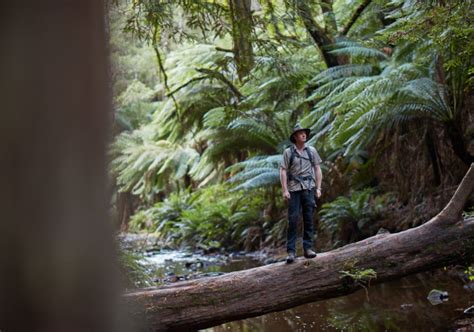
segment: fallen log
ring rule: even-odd
[[[265,314],[286,309],[307,303],[348,294],[372,284],[384,282],[411,274],[456,263],[470,262],[474,254],[474,218],[462,219],[461,215],[463,207],[474,186],[474,164],[473,164],[447,206],[436,216],[421,226],[395,234],[385,233],[343,247],[329,252],[319,254],[315,259],[297,259],[294,264],[277,263],[261,267],[231,273],[217,277],[179,283],[149,290],[135,292],[126,295],[126,299],[132,306],[132,314],[142,330],[150,331],[199,329],[213,326],[226,322]]]

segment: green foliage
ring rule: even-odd
[[[367,283],[372,279],[376,278],[377,274],[373,269],[369,268],[370,269],[359,270],[357,269],[353,269],[349,271],[342,270],[344,271],[339,271],[340,274],[342,274],[341,278],[345,277],[349,277],[355,281],[359,283]]]
[[[251,189],[269,186],[270,185],[275,185],[279,183],[279,167],[281,160],[281,154],[266,156],[259,156],[251,158],[239,163],[237,163],[227,169],[231,171],[243,169],[230,179],[228,180],[231,182],[240,182],[240,184],[235,187],[235,190],[244,189]]]
[[[115,120],[118,125],[120,130],[132,130],[149,121],[156,106],[153,101],[160,92],[160,87],[158,83],[155,55],[152,48],[123,31],[125,20],[119,7],[112,6],[109,13],[110,21],[110,45],[114,98]]]
[[[181,192],[172,192],[164,201],[160,202],[149,208],[138,211],[130,218],[130,227],[132,231],[139,231],[148,230],[160,234],[162,240],[164,240],[165,244],[172,244],[176,239],[176,233],[178,230],[177,222],[179,222],[183,212],[191,208],[191,195],[188,191]]]
[[[118,252],[118,257],[117,257],[119,266],[125,287],[129,289],[138,288],[143,288],[149,286],[151,286],[152,282],[149,276],[148,268],[142,260],[144,255],[122,248],[120,248]]]
[[[335,241],[337,236],[345,226],[350,225],[353,233],[351,237],[354,240],[358,240],[361,235],[361,230],[368,227],[372,221],[374,221],[381,217],[385,205],[390,198],[386,195],[374,196],[374,189],[368,188],[363,190],[353,192],[350,197],[340,196],[331,202],[323,204],[321,211],[321,227],[327,229],[332,236],[333,240],[333,245],[336,246],[342,244]]]
[[[468,266],[466,270],[463,272],[465,273],[467,277],[470,282],[474,281],[474,267],[473,265],[469,265],[471,266]]]
[[[116,102],[118,106],[116,110],[116,122],[120,124],[121,128],[127,130],[133,130],[138,128],[151,120],[151,114],[155,111],[157,104],[151,101],[153,100],[155,92],[140,81],[134,79],[127,87],[125,91],[116,98]]]
[[[357,43],[353,42],[349,42],[341,42],[334,44],[330,53],[337,55],[349,55],[353,58],[372,58],[380,60],[384,60],[387,59],[387,55],[384,53],[376,49],[365,47]]]
[[[188,174],[191,167],[199,161],[199,154],[192,148],[186,145],[174,144],[166,140],[157,140],[155,128],[151,125],[140,128],[132,132],[125,132],[118,136],[112,147],[111,153],[116,157],[111,163],[112,172],[116,177],[120,190],[125,191],[129,191],[145,200],[152,200],[154,195],[172,185],[173,185],[173,179],[179,188],[179,183],[183,184],[183,177]]]
[[[473,19],[474,15],[474,1],[454,0],[452,1],[435,1],[425,2],[419,1],[415,2],[409,1],[392,11],[391,16],[396,19],[394,23],[379,32],[380,38],[393,44],[401,44],[405,42],[418,44],[424,40],[429,42],[431,51],[437,54],[439,63],[443,66],[446,73],[446,82],[449,87],[453,100],[453,109],[457,113],[462,106],[464,97],[468,88],[472,88],[473,77],[474,37]]]
[[[428,118],[440,122],[448,122],[454,119],[454,115],[447,99],[446,86],[437,83],[429,77],[429,73],[426,68],[430,63],[427,58],[412,51],[413,62],[399,62],[405,55],[405,50],[401,46],[393,55],[390,61],[372,60],[368,48],[364,56],[360,59],[361,63],[338,66],[324,71],[312,79],[311,84],[318,86],[307,101],[317,101],[313,111],[306,116],[304,121],[310,124],[313,130],[319,133],[319,137],[327,134],[327,143],[335,150],[343,148],[346,156],[357,155],[373,142],[381,131],[391,129],[396,123],[422,118]],[[343,44],[340,49],[342,53],[356,57],[360,56],[362,45],[355,48]]]
[[[365,269],[360,269],[356,267],[358,260],[354,259],[355,260],[350,260],[345,263],[344,267],[346,270],[338,271],[341,275],[340,278],[348,278],[357,285],[363,287],[366,293],[367,301],[369,301],[368,289],[371,280],[377,277],[376,271],[371,268]]]
[[[217,51],[214,45],[197,44],[199,45],[188,45],[168,54],[165,63],[165,68],[169,77],[168,85],[173,98],[168,98],[157,110],[154,116],[155,122],[163,127],[163,133],[171,140],[177,140],[188,133],[203,129],[203,120],[207,112],[220,107],[231,104],[231,100],[234,92],[226,82],[232,82],[233,70],[230,66],[231,58],[228,54]],[[216,72],[221,74],[217,76],[211,75]]]
[[[158,40],[162,35],[169,36],[176,42],[181,42],[206,39],[209,38],[215,38],[229,32],[230,28],[229,24],[226,20],[227,12],[227,8],[223,5],[221,1],[192,1],[186,0],[164,1],[139,0],[132,1],[126,10],[127,22],[126,30],[133,33],[146,40],[154,39]]]
[[[469,207],[466,211],[463,211],[463,217],[466,218],[470,218],[474,217],[474,206]]]
[[[169,245],[191,246],[197,248],[219,247],[230,248],[241,248],[248,228],[261,222],[260,211],[265,203],[259,195],[247,195],[240,191],[231,193],[228,185],[215,185],[192,192],[176,192],[171,194],[162,202],[156,203],[153,207],[137,212],[131,219],[131,224],[134,230],[147,228],[157,233],[159,237]]]

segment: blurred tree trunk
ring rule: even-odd
[[[233,50],[236,63],[239,80],[242,82],[244,77],[248,75],[254,64],[254,57],[251,37],[252,39],[253,23],[251,8],[251,0],[228,0],[232,25]]]
[[[104,5],[102,1],[90,0],[78,1],[25,0],[21,1],[3,1],[0,5],[0,38],[2,45],[0,52],[0,92],[3,109],[0,134],[1,174],[0,199],[2,218],[0,225],[0,331],[121,331],[123,326],[117,322],[117,295],[112,231],[107,214],[108,207],[106,167],[106,147],[110,118],[106,45],[104,30]]]
[[[122,233],[128,231],[128,225],[130,218],[134,212],[133,199],[133,195],[129,192],[121,192],[117,191],[117,200],[116,202],[117,214],[119,229]]]

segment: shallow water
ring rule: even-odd
[[[473,304],[474,296],[463,288],[463,283],[460,278],[448,275],[445,271],[439,270],[434,273],[430,272],[421,273],[393,281],[371,286],[368,290],[368,299],[366,292],[362,290],[346,296],[308,304],[284,311],[224,324],[207,330],[209,331],[300,331],[447,331],[452,330],[454,320],[462,317],[462,311]],[[449,292],[449,300],[438,305],[433,305],[426,299],[431,289],[441,289]]]
[[[149,272],[153,280],[158,284],[204,277],[209,276],[214,276],[234,271],[252,268],[262,264],[253,256],[233,255],[228,256],[218,254],[210,255],[206,255],[195,253],[179,251],[159,251],[161,252],[152,253],[143,259],[143,262],[150,266]]]
[[[455,320],[463,317],[463,310],[474,304],[474,293],[465,289],[464,283],[455,271],[441,269],[435,271],[419,273],[401,279],[370,286],[367,293],[363,290],[346,296],[307,304],[284,311],[224,324],[205,330],[218,332],[225,331],[267,331],[271,332],[302,331],[451,331]],[[222,273],[245,269],[262,264],[251,257],[238,257],[234,259],[223,256],[211,256],[177,252],[163,252],[146,259],[155,265],[155,277],[162,280],[171,275],[194,277],[203,276],[209,273]],[[447,301],[433,306],[426,297],[432,289],[447,291],[450,297]]]

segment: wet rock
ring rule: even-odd
[[[174,283],[172,282],[177,282],[179,280],[178,276],[174,275],[173,275],[171,276],[170,276],[166,278],[163,279],[163,282]]]
[[[217,247],[209,247],[206,251],[205,249],[205,254],[210,254],[219,253],[221,252],[221,248]]]
[[[271,257],[266,259],[265,258],[264,263],[265,265],[272,264],[277,262],[280,261],[275,258]]]
[[[376,235],[385,234],[390,234],[390,233],[387,229],[383,228],[380,228],[376,234]]]
[[[188,269],[195,271],[199,269],[203,269],[206,265],[205,263],[199,260],[195,261],[185,262],[185,267]]]
[[[427,298],[430,302],[433,305],[437,305],[442,303],[448,301],[449,297],[449,296],[448,292],[435,289],[432,289],[429,293]]]
[[[162,244],[159,239],[157,235],[151,234],[144,234],[126,233],[122,233],[117,236],[121,244],[124,249],[129,249],[142,251],[153,250],[162,246]]]
[[[464,314],[466,315],[470,315],[470,316],[474,315],[474,306],[472,306],[468,308],[463,311]]]
[[[238,259],[246,256],[246,253],[242,251],[240,252],[234,252],[230,254],[230,258],[233,259]]]
[[[464,289],[470,291],[474,291],[474,282],[471,282],[463,286]]]
[[[160,250],[158,249],[149,249],[144,252],[144,254],[147,258],[148,257],[159,254],[160,252]]]
[[[214,277],[226,274],[223,272],[206,272],[208,273],[203,273],[196,276],[197,278],[208,277]]]
[[[244,266],[250,268],[260,264],[248,264],[247,262],[254,259],[251,252],[243,257],[239,253],[235,253],[239,258],[234,261],[227,255],[216,254],[210,255],[199,255],[195,252],[183,251],[173,251],[162,249],[158,254],[144,258],[150,265],[150,275],[155,275],[155,283],[160,284],[172,283],[183,280],[190,280],[198,278],[211,277],[222,275],[225,272],[211,272],[208,270],[220,270],[220,266],[225,266],[224,270],[227,272],[244,268]]]
[[[464,319],[459,319],[454,322],[455,330],[457,332],[469,332],[474,331],[474,318],[462,318]]]
[[[406,310],[412,309],[414,305],[412,304],[402,304],[400,305],[401,309]]]

